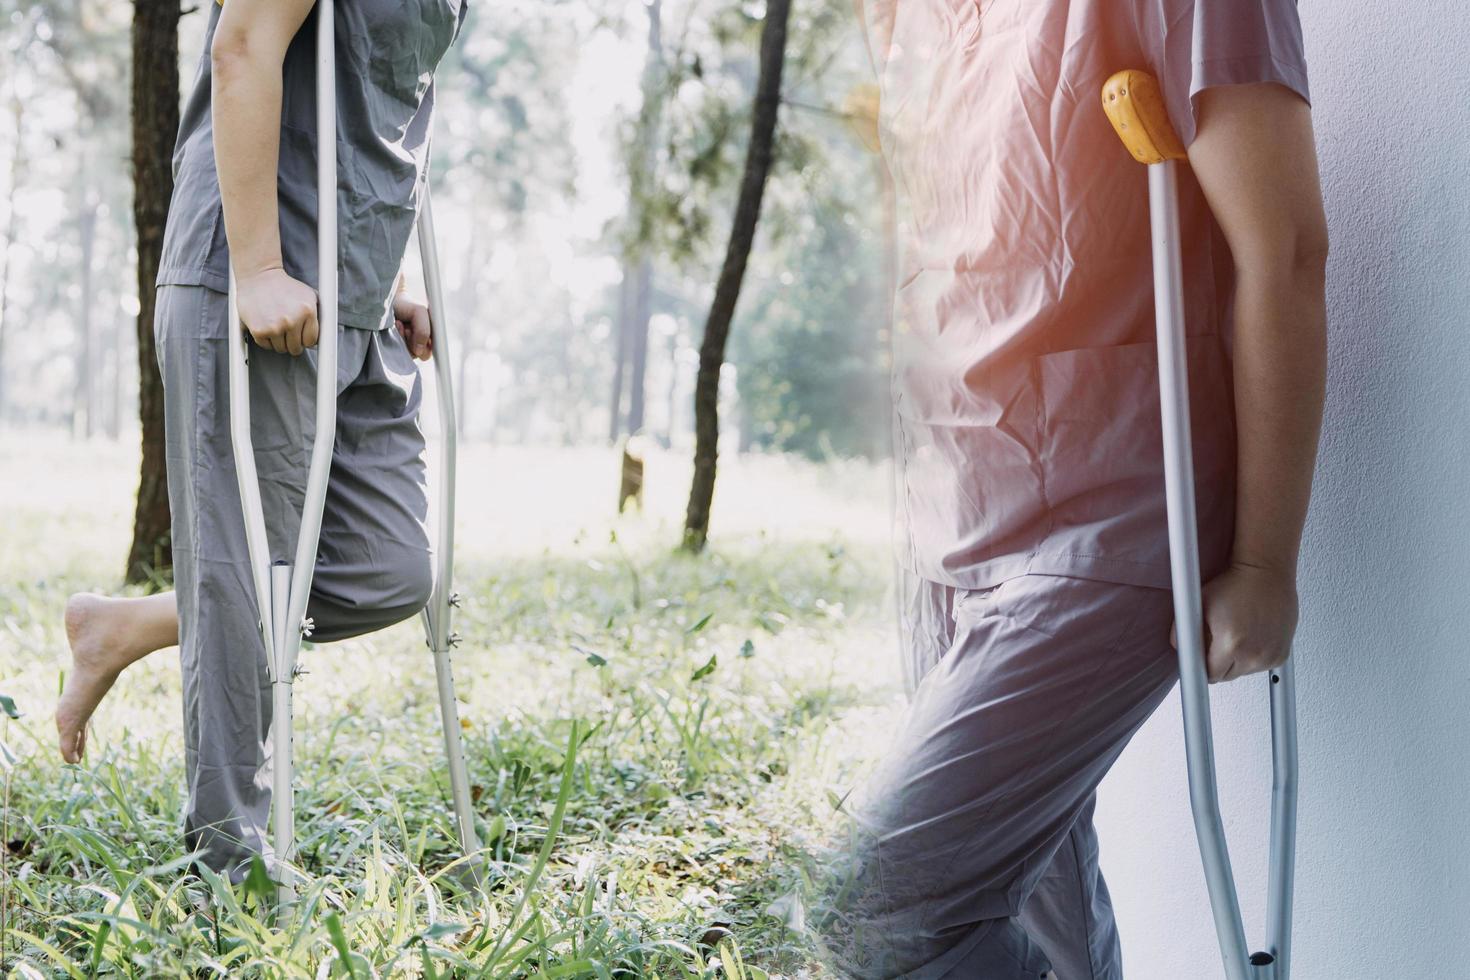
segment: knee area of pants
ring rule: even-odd
[[[383,554],[372,582],[365,584],[356,602],[358,606],[379,610],[391,616],[405,610],[399,618],[412,614],[427,605],[434,586],[435,570],[431,554],[427,550],[404,547]]]
[[[427,551],[405,552],[402,562],[394,566],[393,573],[399,587],[393,604],[419,609],[427,605],[435,585],[435,569],[432,557]]]
[[[314,615],[317,628],[312,638],[320,642],[330,642],[366,634],[390,626],[419,614],[428,603],[434,586],[434,569],[427,553],[404,553],[396,564],[386,564],[367,581],[360,581],[345,595],[329,591],[316,593],[310,610]]]

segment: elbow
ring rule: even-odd
[[[1329,249],[1329,243],[1325,221],[1305,221],[1279,227],[1270,235],[1261,237],[1242,247],[1233,248],[1237,276],[1246,281],[1285,287],[1295,284],[1321,283],[1325,279]]]
[[[222,29],[216,30],[210,45],[210,65],[213,73],[216,77],[230,72],[236,64],[248,57],[248,43],[242,32]]]
[[[222,42],[218,34],[210,49],[210,63],[212,78],[215,85],[227,84],[239,77],[242,68],[249,63],[249,48],[243,41],[231,40]]]
[[[279,69],[284,59],[284,52],[268,50],[270,45],[264,43],[248,29],[235,27],[230,28],[218,27],[214,35],[210,47],[210,64],[214,78],[222,80],[228,80],[239,76],[242,72],[270,67]]]
[[[1315,221],[1299,229],[1294,241],[1290,256],[1290,267],[1295,277],[1315,281],[1325,279],[1330,245],[1325,219],[1319,221]]]

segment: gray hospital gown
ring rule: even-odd
[[[314,641],[361,634],[414,615],[425,605],[432,583],[423,434],[417,421],[422,392],[417,366],[391,324],[391,295],[421,198],[433,105],[432,73],[458,33],[468,0],[338,0],[336,5],[337,85],[340,331],[336,438],[308,615],[315,621]],[[154,331],[165,396],[166,446],[183,677],[185,766],[188,790],[184,838],[208,866],[240,880],[251,853],[273,858],[267,839],[271,778],[271,695],[249,569],[228,424],[226,295],[229,257],[213,155],[208,50],[221,8],[211,3],[206,47],[184,109],[174,160],[175,188],[166,225]],[[296,357],[251,347],[252,428],[272,558],[292,561],[314,425],[315,349]],[[315,78],[313,13],[294,38],[284,61],[278,192],[285,271],[316,287]]]
[[[1119,978],[1122,960],[1091,821],[1096,785],[1176,679],[1152,293],[1146,172],[1121,146],[1099,106],[1103,81],[1121,68],[1142,68],[1157,75],[1173,125],[1187,146],[1196,134],[1197,93],[1212,85],[1272,81],[1308,98],[1300,22],[1289,0],[868,0],[864,17],[881,90],[880,133],[900,201],[902,252],[894,312],[894,418],[900,480],[896,544],[904,582],[905,669],[910,700],[904,724],[878,769],[848,800],[856,845],[832,877],[851,886],[839,896],[828,949],[842,976],[1020,980],[1054,968],[1062,980]],[[1235,450],[1230,252],[1187,166],[1179,167],[1185,306],[1202,575],[1207,580],[1227,568],[1234,527]]]

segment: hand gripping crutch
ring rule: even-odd
[[[296,891],[289,864],[294,860],[294,790],[292,693],[301,643],[312,627],[306,616],[335,436],[338,321],[336,118],[333,0],[317,0],[318,291],[320,330],[317,351],[316,425],[301,520],[292,564],[271,562],[250,431],[248,360],[236,302],[233,268],[229,285],[229,396],[231,437],[254,585],[272,692],[273,838],[279,866],[278,904],[288,913]],[[424,615],[429,643],[434,652],[444,734],[461,843],[467,855],[477,850],[467,777],[449,661],[449,647],[457,638],[450,634],[451,579],[455,458],[455,429],[447,328],[426,185],[418,229],[434,325],[434,352],[444,442],[440,468],[437,582]]]
[[[1144,71],[1124,70],[1109,77],[1102,90],[1102,106],[1122,141],[1135,158],[1148,165],[1154,283],[1168,528],[1184,729],[1191,804],[1219,941],[1229,980],[1287,980],[1289,973],[1297,794],[1297,752],[1293,664],[1289,661],[1268,674],[1274,767],[1268,881],[1267,948],[1249,954],[1219,809],[1203,639],[1203,621],[1191,443],[1175,160],[1187,156],[1171,127],[1155,80]]]
[[[294,858],[292,689],[301,643],[312,627],[306,616],[335,436],[338,323],[336,135],[333,0],[318,0],[316,44],[317,126],[318,273],[319,327],[314,439],[293,564],[271,562],[250,431],[248,360],[237,307],[234,271],[231,267],[228,298],[229,396],[232,445],[253,579],[272,692],[271,750],[273,779],[272,821],[275,854],[279,863],[278,903],[288,911],[296,892],[289,864]]]

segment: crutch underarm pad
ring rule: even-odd
[[[1114,73],[1105,83],[1102,90],[1102,105],[1118,136],[1134,158],[1145,164],[1158,164],[1166,160],[1184,158],[1186,154],[1169,120],[1157,82],[1149,73],[1134,68]]]

